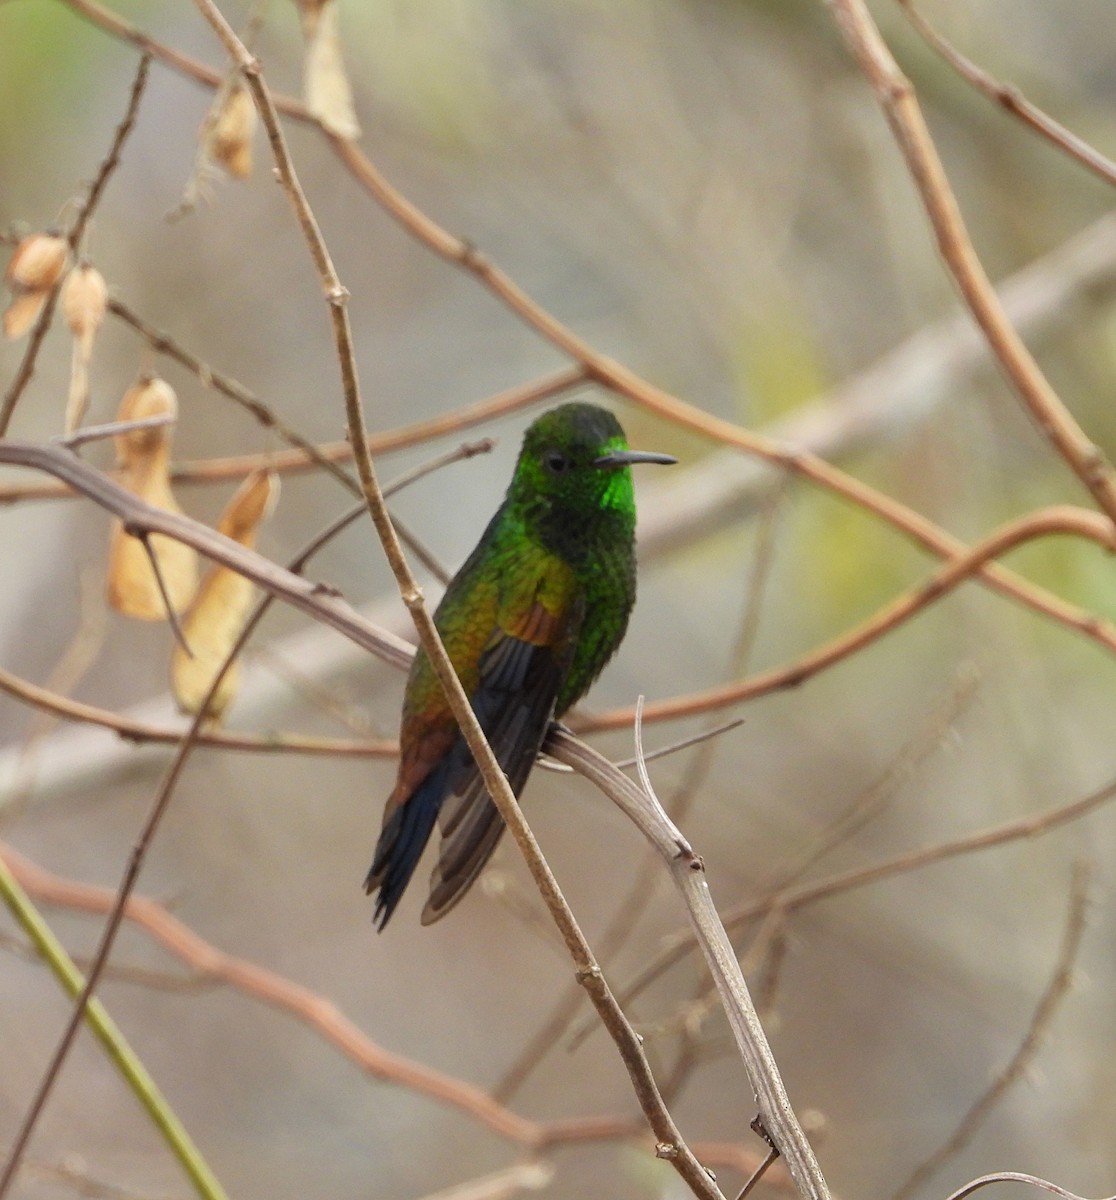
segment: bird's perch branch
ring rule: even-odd
[[[546,740],[545,751],[585,776],[621,808],[664,860],[685,903],[697,941],[711,973],[756,1096],[764,1129],[783,1158],[800,1194],[822,1200],[829,1196],[826,1182],[804,1132],[792,1108],[773,1055],[753,1005],[734,952],[710,896],[703,863],[650,790],[639,787],[599,753],[557,725]]]

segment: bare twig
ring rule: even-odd
[[[182,737],[183,729],[156,725],[130,719],[108,710],[84,703],[22,679],[0,667],[0,691],[63,719],[96,725],[115,732],[128,741],[137,743],[176,744]],[[207,728],[199,737],[198,744],[218,748],[265,753],[292,753],[387,758],[398,755],[398,743],[393,739],[363,739],[312,737],[290,734],[244,734]]]
[[[801,1195],[823,1200],[829,1196],[827,1185],[808,1141],[794,1113],[763,1030],[756,1015],[738,963],[710,897],[702,861],[664,811],[651,789],[638,787],[598,753],[559,727],[553,727],[546,743],[547,752],[574,767],[614,801],[635,824],[666,863],[686,905],[696,939],[715,982],[739,1052],[757,1100],[763,1125],[777,1146]]]
[[[960,77],[1065,153],[1076,160],[1108,184],[1116,184],[1116,163],[1025,98],[1017,86],[1000,82],[955,48],[916,8],[912,0],[897,0],[913,26],[925,40]]]
[[[798,685],[892,631],[976,573],[989,562],[1024,542],[1051,535],[1070,535],[1092,540],[1109,551],[1116,550],[1116,531],[1109,519],[1089,510],[1068,506],[1056,506],[1031,512],[1001,527],[976,545],[939,567],[925,582],[889,602],[864,622],[788,665],[767,670],[746,680],[647,705],[645,720],[659,720],[708,711],[780,689]],[[634,708],[616,710],[593,719],[593,729],[626,727],[634,719]],[[575,730],[583,727],[581,722],[570,720]]]
[[[163,605],[166,618],[176,641],[188,657],[192,658],[193,654],[184,634],[177,611],[170,597],[158,556],[152,546],[149,533],[143,529],[133,534],[140,542],[147,557]],[[125,532],[130,534],[134,532],[125,525]]]
[[[328,588],[302,580],[258,554],[185,515],[153,507],[103,474],[60,448],[12,440],[0,440],[0,462],[43,470],[68,484],[120,519],[133,532],[162,533],[190,545],[217,563],[234,568],[266,591],[276,594],[305,613],[318,614],[332,626],[385,661],[407,668],[413,655],[413,647],[404,640],[374,628]]]
[[[429,1193],[421,1200],[507,1200],[523,1191],[534,1191],[546,1188],[552,1180],[555,1172],[552,1163],[531,1159],[485,1176],[457,1184],[435,1193]]]
[[[863,0],[825,0],[844,38],[876,96],[920,194],[945,263],[1005,375],[1049,442],[1081,481],[1110,520],[1116,523],[1116,476],[1100,448],[1089,440],[1043,375],[1041,369],[1007,317],[973,247],[957,203],[921,111],[913,86],[900,70]]]
[[[68,435],[60,435],[50,440],[72,450],[88,442],[114,437],[119,434],[144,429],[158,428],[174,424],[178,415],[171,413],[165,413],[154,416],[124,421],[119,421],[84,427]]]
[[[1049,1192],[1066,1200],[1084,1200],[1084,1198],[1058,1185],[1035,1176],[1018,1172],[998,1172],[974,1179],[950,1195],[946,1200],[962,1200],[969,1195],[989,1185],[1000,1183],[1020,1183]],[[1116,1196],[1111,1196],[1106,1200],[1116,1200]]]
[[[750,1193],[779,1156],[779,1151],[775,1146],[771,1146],[766,1156],[746,1182],[737,1195],[736,1200],[744,1200]]]
[[[188,1133],[132,1048],[99,1001],[88,1002],[89,980],[84,978],[36,909],[4,859],[0,856],[0,896],[69,994],[86,998],[86,1004],[74,1006],[79,1020],[84,1017],[108,1054],[160,1131],[203,1200],[227,1200],[226,1194]],[[56,1069],[53,1065],[27,1113],[0,1172],[0,1197],[4,1194],[16,1177],[36,1116],[40,1111]]]
[[[108,310],[133,328],[159,353],[164,354],[194,373],[205,387],[215,390],[233,401],[258,421],[262,427],[271,431],[298,452],[299,461],[305,466],[317,466],[332,476],[351,494],[360,495],[359,485],[338,463],[335,457],[321,451],[316,445],[279,417],[277,413],[233,378],[216,371],[179,345],[167,334],[152,327],[118,298],[109,299]],[[276,463],[276,454],[253,456],[258,466],[264,465],[273,470],[282,470]]]
[[[125,901],[124,914],[176,957],[205,978],[235,987],[257,1000],[298,1017],[373,1076],[411,1088],[438,1101],[459,1109],[503,1137],[531,1147],[543,1143],[542,1127],[493,1102],[481,1090],[388,1051],[371,1041],[356,1024],[319,994],[252,962],[227,954],[208,943],[156,901],[135,894]],[[0,854],[24,888],[42,902],[98,913],[110,912],[117,898],[113,889],[71,882],[50,873],[5,845]]]
[[[912,1195],[948,1161],[968,1145],[992,1110],[1009,1088],[1020,1079],[1035,1056],[1059,1006],[1072,987],[1074,970],[1085,928],[1088,894],[1089,872],[1083,863],[1077,863],[1073,873],[1066,924],[1057,960],[1049,982],[1038,1002],[1023,1039],[1011,1059],[960,1119],[953,1134],[930,1156],[915,1169],[893,1196],[893,1200],[903,1200]]]
[[[731,930],[774,911],[788,914],[819,901],[959,856],[979,852],[1015,841],[1038,837],[1059,826],[1079,820],[1116,798],[1115,781],[1077,801],[1055,806],[1037,814],[920,848],[867,867],[854,869],[780,890],[731,907],[723,913],[724,925]],[[642,988],[696,948],[696,941],[689,931],[677,933],[648,963],[621,994],[622,999]]]
[[[66,237],[72,252],[77,252],[88,223],[102,195],[109,178],[119,163],[122,148],[135,123],[140,101],[146,84],[151,57],[145,53],[141,58],[131,90],[125,115],[117,129],[108,153],[102,162],[84,200]],[[6,436],[16,405],[32,376],[39,351],[51,323],[61,284],[61,279],[52,289],[35,324],[22,360],[14,378],[0,405],[0,437]]]
[[[134,894],[125,905],[125,917],[196,974],[197,979],[234,988],[251,998],[300,1020],[370,1076],[414,1091],[435,1102],[449,1106],[503,1138],[533,1152],[575,1143],[637,1138],[640,1123],[625,1117],[607,1115],[542,1123],[524,1117],[503,1106],[479,1088],[390,1051],[374,1042],[323,995],[250,961],[230,955],[206,941],[154,899]],[[43,903],[91,913],[110,912],[116,898],[113,889],[69,881],[49,872],[1,842],[0,856],[27,892]],[[701,1149],[711,1163],[730,1165],[744,1172],[755,1170],[757,1155],[734,1143],[711,1143]]]

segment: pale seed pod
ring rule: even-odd
[[[90,343],[103,322],[107,309],[107,287],[104,277],[98,269],[88,262],[82,262],[68,276],[63,286],[60,297],[61,307],[69,328],[76,338]]]
[[[21,291],[13,297],[3,314],[3,326],[5,334],[9,339],[19,338],[29,331],[37,319],[47,298],[48,292],[40,291]]]
[[[250,611],[255,590],[254,585],[237,571],[215,563],[205,576],[183,621],[183,634],[191,652],[189,657],[177,643],[172,654],[171,674],[172,688],[179,709],[193,715],[199,711],[217,674],[240,636]],[[279,478],[273,471],[259,471],[248,477],[232,498],[218,524],[219,531],[247,548],[255,547],[259,528],[273,510],[279,491]],[[235,660],[224,674],[207,710],[210,721],[218,721],[234,697],[238,685],[239,663]]]
[[[47,291],[57,283],[68,265],[69,245],[63,237],[54,234],[34,233],[21,240],[8,265],[6,279],[12,290]]]
[[[253,164],[252,141],[258,122],[258,115],[252,98],[245,84],[237,84],[230,91],[217,115],[209,135],[208,150],[210,156],[235,178],[243,180],[250,176]]]
[[[178,406],[176,394],[166,381],[156,376],[143,376],[125,393],[117,413],[117,421],[134,421],[157,416],[177,417]],[[114,435],[118,464],[124,472],[148,468],[159,452],[169,455],[170,434],[166,425],[147,429],[132,430]]]
[[[70,384],[64,421],[64,433],[68,436],[75,432],[81,423],[89,404],[89,368],[95,339],[107,310],[107,286],[101,272],[87,262],[82,262],[68,274],[60,293],[60,304],[67,323],[74,336]]]
[[[351,89],[344,63],[337,0],[299,0],[305,46],[303,66],[303,98],[307,108],[327,131],[349,141],[355,141],[360,135]]]
[[[126,533],[118,520],[113,523],[107,572],[109,604],[126,615],[147,620],[166,620],[167,612],[154,571],[140,540]],[[175,513],[182,512],[171,490],[169,476],[171,434],[167,426],[123,432],[114,436],[122,484],[153,506]],[[174,612],[184,612],[197,590],[197,554],[190,546],[156,533],[148,539]],[[177,399],[172,388],[161,378],[145,376],[126,392],[117,414],[118,420],[127,421],[177,413]]]

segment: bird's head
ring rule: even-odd
[[[571,402],[544,413],[526,431],[508,499],[544,519],[593,522],[596,516],[619,513],[633,520],[635,511],[630,466],[637,463],[671,464],[678,460],[666,454],[629,450],[624,433],[614,414],[605,409],[585,402]]]

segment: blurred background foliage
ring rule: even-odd
[[[341,0],[344,47],[368,155],[413,202],[480,248],[596,348],[707,411],[759,429],[813,406],[839,426],[831,389],[957,307],[914,190],[873,98],[816,0]],[[1113,814],[1103,808],[1083,823],[818,902],[787,920],[768,1024],[794,1102],[820,1115],[819,1156],[839,1196],[890,1196],[1013,1055],[1056,961],[1074,858],[1094,863],[1094,897],[1076,979],[1027,1075],[920,1194],[937,1195],[988,1169],[1033,1170],[1083,1194],[1111,1194],[1116,1173]],[[684,823],[726,908],[755,896],[890,772],[900,779],[882,810],[807,869],[816,878],[1073,800],[1112,779],[1115,662],[1097,645],[970,583],[912,623],[801,687],[740,706],[746,724],[721,740]],[[361,890],[393,763],[203,752],[192,763],[140,882],[207,939],[322,992],[384,1046],[489,1088],[497,1084],[571,978],[513,847],[502,847],[486,885],[440,926],[418,929],[419,889],[380,938]],[[235,1197],[416,1197],[511,1162],[516,1148],[412,1092],[365,1078],[306,1029],[223,988],[143,986],[117,975],[101,991]],[[209,200],[175,222],[209,93],[156,64],[133,139],[94,222],[87,249],[119,297],[212,365],[242,380],[310,438],[341,437],[340,387],[326,314],[306,251],[257,138],[257,172],[247,185],[215,180]],[[643,560],[640,601],[625,648],[589,698],[590,710],[707,687],[732,676],[741,621],[755,617],[747,670],[780,665],[837,634],[928,573],[929,560],[873,515],[793,479],[763,502]],[[556,353],[466,276],[433,257],[371,203],[312,129],[289,125],[295,161],[348,289],[370,427],[378,431],[445,411],[565,365]],[[48,227],[94,173],[124,109],[137,54],[57,0],[7,0],[0,8],[0,228]],[[846,469],[970,541],[1032,507],[1087,500],[987,359],[841,458]],[[971,91],[925,47],[890,0],[873,11],[918,92],[983,263],[997,281],[1050,253],[1110,210],[1112,190]],[[94,629],[95,661],[73,694],[101,706],[165,714],[169,631],[100,614],[107,520],[90,506],[52,501],[8,507],[0,516],[9,569],[0,596],[0,665],[43,682],[81,628]],[[166,755],[59,728],[25,750],[41,718],[3,698],[3,837],[59,874],[114,886]],[[1116,152],[1116,41],[1110,0],[926,0],[925,14],[969,55],[1105,151]],[[258,640],[233,728],[394,734],[402,678],[276,610]],[[137,1196],[184,1195],[187,1187],[91,1042],[70,1060],[32,1148],[39,1164],[70,1156]],[[526,811],[591,941],[624,897],[643,851],[634,832],[583,783],[536,772]],[[1090,436],[1116,458],[1114,262],[1028,334],[1043,367]],[[108,420],[137,371],[158,368],[179,392],[176,458],[259,452],[276,446],[252,420],[109,320],[94,356],[92,421]],[[399,497],[395,510],[452,570],[463,560],[502,494],[528,413],[491,423],[495,453],[445,470]],[[0,921],[0,1145],[11,1138],[67,1011],[43,968],[16,951],[8,918]],[[557,1045],[511,1102],[542,1120],[634,1110],[627,1079],[598,1031],[574,1054]],[[672,1105],[688,1139],[749,1141],[750,1089],[715,1014],[702,1025],[702,1055]],[[556,1151],[552,1197],[681,1195],[674,1173],[627,1144]],[[1030,546],[1009,560],[1024,574],[1101,617],[1116,617],[1112,563],[1095,546],[1061,539]],[[313,573],[406,631],[387,571],[368,525],[356,525],[320,557]],[[327,478],[291,475],[260,549],[282,562],[348,501]],[[630,1004],[665,1075],[679,1053],[676,1017],[704,982],[688,961]],[[43,439],[59,431],[70,362],[67,336],[54,329],[11,430]],[[113,10],[167,44],[220,68],[221,50],[192,5],[116,0]],[[618,403],[631,442],[679,454],[676,482],[639,478],[640,500],[691,479],[716,447]],[[272,88],[298,93],[301,49],[294,6],[273,0],[256,45]],[[621,986],[684,921],[665,884],[605,971]],[[180,975],[142,936],[127,932],[113,961]],[[190,514],[214,521],[233,488],[181,487]],[[94,946],[95,921],[50,913],[76,956]],[[71,1196],[74,1189],[29,1169],[20,1197]],[[384,457],[386,478],[461,439]],[[664,797],[686,776],[685,753],[653,768]],[[656,745],[699,727],[693,718],[648,731]],[[24,346],[2,345],[0,371],[7,386]],[[630,752],[629,735],[595,739],[616,757]],[[773,561],[753,588],[765,536]]]

